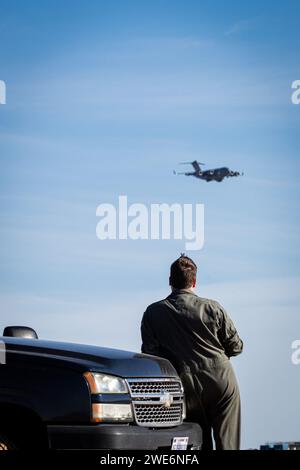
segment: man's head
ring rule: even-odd
[[[172,264],[170,270],[170,275],[169,282],[170,286],[174,289],[187,289],[194,288],[196,284],[197,267],[193,260],[183,254],[176,260]]]

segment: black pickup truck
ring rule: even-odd
[[[104,449],[108,450],[147,449],[200,449],[202,441],[201,427],[194,423],[184,422],[184,393],[181,382],[174,368],[167,360],[148,355],[87,345],[40,340],[33,329],[25,327],[6,327],[0,341],[0,450],[45,448],[60,449]]]

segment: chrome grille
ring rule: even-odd
[[[150,381],[145,382],[139,381],[141,382],[134,381],[130,382],[130,389],[132,395],[137,394],[161,393],[161,391],[173,393],[182,393],[181,383],[178,381],[171,381]]]
[[[136,423],[141,426],[155,427],[174,426],[181,424],[182,420],[183,404],[183,390],[182,385],[179,379],[127,379],[132,400]]]
[[[180,424],[181,420],[182,410],[182,404],[174,404],[169,408],[165,408],[164,406],[154,405],[135,404],[135,412],[136,420],[139,425],[152,426],[150,425],[156,426],[163,423],[167,426],[168,425],[176,425]]]

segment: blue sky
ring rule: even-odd
[[[169,1],[139,1],[29,2],[2,1],[0,8],[0,77],[7,85],[7,104],[0,107],[0,264],[1,325],[20,323],[35,326],[41,337],[93,343],[136,350],[140,349],[139,322],[146,304],[168,294],[168,266],[184,248],[184,241],[101,241],[96,238],[96,208],[101,202],[117,203],[118,194],[127,194],[129,203],[205,203],[205,245],[201,251],[188,253],[199,265],[198,294],[220,300],[235,321],[245,342],[245,353],[234,361],[243,397],[243,446],[249,448],[267,440],[299,439],[299,367],[290,364],[291,342],[300,337],[299,298],[299,144],[300,106],[291,105],[291,83],[299,78],[299,6],[296,1],[274,2],[225,2]],[[221,184],[204,182],[171,174],[179,162],[196,159],[205,162],[207,168],[225,165],[245,173],[244,177],[226,180]]]

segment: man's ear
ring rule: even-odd
[[[196,279],[194,279],[193,284],[193,286],[191,287],[195,288],[196,286]]]
[[[169,277],[169,286],[171,286],[171,277]]]

